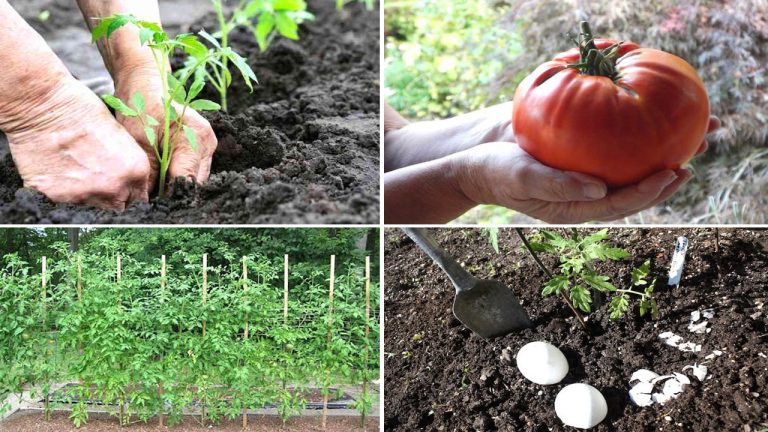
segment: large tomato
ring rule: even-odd
[[[642,48],[631,42],[624,42],[617,46],[615,40],[595,39],[592,46],[585,40],[579,47],[557,55],[553,60],[541,65],[521,82],[515,93],[512,118],[515,135],[520,146],[539,161],[553,168],[584,173],[601,179],[613,187],[631,184],[664,169],[677,169],[693,157],[706,134],[709,118],[709,104],[705,87],[694,69],[679,57],[656,49]],[[593,63],[589,64],[586,54],[590,46],[598,52],[591,55]],[[605,49],[613,46],[613,53]],[[608,71],[607,76],[599,75]]]

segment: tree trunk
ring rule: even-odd
[[[69,247],[70,252],[77,252],[79,248],[79,242],[80,228],[67,228]]]

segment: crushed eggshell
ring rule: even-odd
[[[635,381],[648,382],[650,383],[653,379],[660,377],[656,373],[646,369],[639,369],[633,373],[630,379],[630,384]]]
[[[636,385],[630,389],[629,394],[631,401],[641,407],[650,405],[654,402],[651,398],[651,394],[653,391],[654,385],[649,382],[641,382]]]
[[[703,382],[706,377],[708,372],[708,368],[704,365],[700,365],[695,363],[694,365],[688,365],[683,368],[683,371],[690,369],[696,378]]]
[[[630,379],[630,384],[636,382],[629,391],[630,399],[637,405],[642,407],[651,405],[657,403],[662,405],[681,394],[685,385],[689,385],[690,381],[686,375],[674,372],[672,375],[664,375],[660,376],[654,372],[646,369],[641,369],[633,373]],[[660,392],[654,392],[656,384],[663,382]]]
[[[697,352],[701,351],[701,345],[690,342],[682,342],[682,337],[671,332],[664,332],[659,334],[659,338],[665,341],[665,344],[675,347],[684,352]]]

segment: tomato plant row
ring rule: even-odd
[[[77,426],[87,421],[87,400],[103,400],[124,425],[134,416],[144,421],[156,416],[171,425],[180,422],[186,406],[199,405],[202,423],[240,416],[247,410],[274,404],[285,421],[306,405],[305,393],[311,387],[318,386],[327,401],[332,384],[365,384],[378,377],[378,296],[372,296],[369,310],[367,292],[379,292],[362,265],[349,265],[334,274],[333,257],[331,267],[300,264],[291,267],[292,286],[288,287],[288,257],[273,259],[257,255],[205,267],[200,257],[181,252],[174,257],[183,267],[166,269],[164,257],[154,269],[127,256],[67,254],[65,259],[34,266],[13,254],[5,256],[0,276],[0,393],[29,389],[47,401],[53,382],[77,381],[70,395],[74,403],[71,418]],[[367,390],[354,403],[363,416],[371,412],[373,401]],[[52,407],[46,402],[46,415]]]

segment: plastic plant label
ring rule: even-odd
[[[688,246],[688,239],[683,236],[679,236],[676,242],[675,249],[670,267],[668,285],[679,285],[682,274],[686,254]]]

